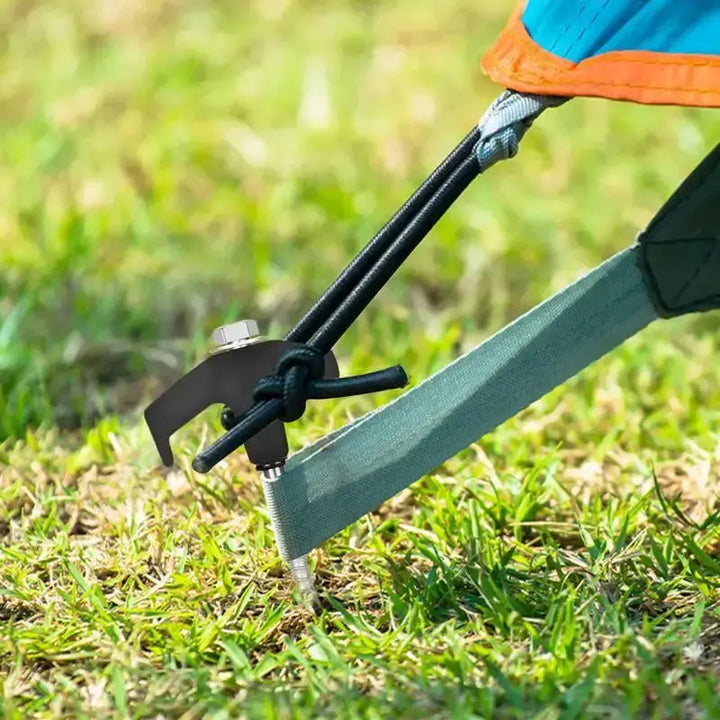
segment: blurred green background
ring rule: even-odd
[[[221,432],[215,407],[172,440],[178,466],[162,469],[140,412],[155,395],[207,353],[211,329],[225,321],[254,316],[268,335],[280,337],[475,122],[500,90],[483,77],[478,62],[506,22],[513,0],[336,0],[93,0],[0,0],[0,718],[81,718],[453,718],[719,718],[720,520],[716,494],[720,460],[719,313],[655,324],[313,552],[311,560],[324,605],[316,615],[298,606],[277,553],[259,479],[241,451],[202,477],[189,468],[194,453]],[[343,374],[352,374],[402,363],[416,383],[625,246],[718,139],[717,112],[577,99],[544,115],[525,138],[518,157],[475,181],[336,348]],[[293,449],[396,395],[382,394],[310,404],[306,418],[287,427]]]
[[[72,429],[110,413],[133,412],[205,352],[212,328],[224,321],[255,316],[272,336],[284,332],[485,110],[499,89],[482,76],[478,61],[507,19],[512,2],[319,2],[280,0],[233,2],[158,1],[40,2],[3,2],[0,77],[0,437],[16,437],[40,423]],[[545,116],[525,141],[519,158],[478,181],[433,232],[338,348],[345,373],[402,361],[415,376],[423,376],[628,243],[715,139],[713,112],[578,100]]]

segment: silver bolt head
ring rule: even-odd
[[[215,329],[212,334],[212,339],[217,347],[244,342],[251,340],[259,336],[259,328],[257,322],[251,319],[244,319],[233,323],[224,325]]]

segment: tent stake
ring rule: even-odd
[[[291,559],[288,562],[290,573],[296,588],[303,602],[310,606],[315,605],[318,599],[314,581],[313,573],[310,567],[307,555],[301,555],[300,557]],[[272,468],[262,469],[261,473],[265,481],[269,483],[277,482],[283,475],[284,464]]]

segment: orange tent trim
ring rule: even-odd
[[[592,96],[650,104],[662,104],[705,107],[720,107],[720,56],[682,54],[665,54],[647,51],[613,51],[575,63],[552,54],[542,48],[531,38],[522,21],[525,2],[521,0],[506,27],[495,44],[484,57],[481,64],[484,71],[492,80],[506,87],[517,91],[566,96]]]

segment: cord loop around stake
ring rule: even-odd
[[[262,378],[257,382],[253,396],[254,402],[274,401],[279,403],[279,412],[275,413],[274,418],[287,422],[293,422],[303,416],[308,399],[322,399],[346,397],[405,387],[409,381],[404,369],[400,365],[365,374],[333,379],[323,379],[325,362],[321,351],[309,344],[288,350],[280,359],[274,374]],[[247,416],[236,418],[231,412],[224,415],[223,425],[228,429],[248,424]]]
[[[293,422],[298,419],[304,414],[308,397],[308,382],[322,378],[324,370],[324,355],[318,350],[308,345],[304,345],[290,350],[283,355],[278,364],[274,374],[260,379],[257,384],[253,396],[256,403],[264,400],[277,399],[281,400],[283,404],[283,412],[279,418],[285,422]]]

